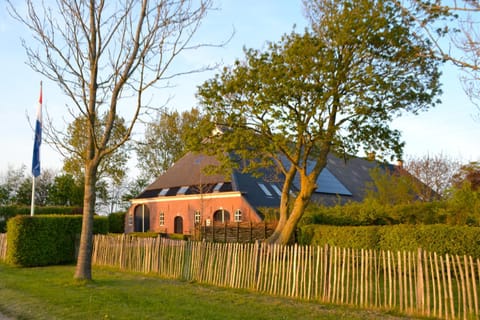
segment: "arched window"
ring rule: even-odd
[[[215,211],[213,216],[213,220],[216,222],[226,223],[230,221],[230,213],[226,210],[222,209],[218,209],[220,210]]]

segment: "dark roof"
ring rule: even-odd
[[[159,190],[165,188],[169,188],[185,186],[215,184],[219,182],[231,181],[227,176],[220,174],[207,175],[202,170],[207,166],[213,165],[214,166],[220,163],[212,156],[208,156],[201,154],[196,154],[189,152],[179,160],[155,181],[147,187],[145,191],[152,190]]]
[[[265,168],[260,176],[244,173],[234,169],[232,174],[218,174],[208,175],[202,171],[205,166],[220,164],[214,157],[201,154],[187,153],[162,175],[142,192],[137,198],[150,198],[160,196],[174,196],[178,194],[192,194],[216,192],[239,191],[254,208],[265,207],[278,207],[283,183],[282,175],[272,168]],[[313,201],[328,205],[336,203],[340,200],[344,202],[349,201],[363,201],[367,182],[371,181],[370,170],[376,167],[385,165],[378,162],[356,157],[351,157],[343,159],[329,154],[326,167],[317,179],[317,188],[312,198]],[[299,187],[299,181],[297,177],[293,184],[296,192]]]

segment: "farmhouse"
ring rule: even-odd
[[[201,154],[187,153],[131,202],[131,206],[126,217],[125,226],[126,232],[142,232],[151,231],[161,233],[192,234],[196,224],[206,225],[235,222],[261,222],[265,218],[261,208],[278,208],[283,183],[282,175],[272,168],[264,170],[260,176],[245,174],[236,169],[230,174],[205,174],[203,168],[218,165],[218,161],[214,157]],[[317,187],[311,201],[331,205],[340,202],[355,201],[363,201],[366,184],[371,181],[370,170],[376,167],[385,168],[385,165],[375,161],[354,157],[343,159],[330,155],[326,166],[317,179]],[[294,195],[299,187],[299,181],[295,180],[292,192]]]

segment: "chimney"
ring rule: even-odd
[[[398,161],[397,159],[397,167],[399,168],[403,168],[403,160],[399,159]]]

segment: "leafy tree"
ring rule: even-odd
[[[410,176],[402,173],[401,169],[393,171],[386,170],[386,172],[377,168],[370,171],[370,175],[372,178],[372,182],[367,185],[367,193],[365,198],[367,202],[370,201],[374,201],[382,205],[392,205],[411,203],[419,199],[415,183]]]
[[[85,170],[84,165],[87,155],[87,147],[88,135],[85,129],[87,120],[84,118],[77,118],[67,127],[67,133],[64,144],[70,151],[64,160],[64,171],[74,176],[77,181],[83,180]],[[125,176],[127,167],[126,166],[129,158],[128,151],[128,144],[122,144],[103,159],[99,165],[97,175],[97,183],[103,179],[108,178],[112,180],[116,183],[120,183]],[[125,135],[127,131],[124,119],[116,116],[113,126],[109,144],[113,145],[118,144]],[[103,135],[107,119],[104,115],[101,120],[95,123],[95,131],[97,136]]]
[[[461,189],[463,184],[468,184],[473,191],[480,191],[480,162],[471,162],[467,164],[460,167],[458,171],[453,178],[455,187]]]
[[[189,132],[194,128],[198,127],[203,117],[198,109],[194,108],[189,111],[180,112],[164,110],[159,113],[158,120],[147,124],[144,140],[140,141],[136,147],[139,168],[143,177],[148,180],[153,180],[163,173],[176,161],[185,154],[188,148],[186,140]]]
[[[399,132],[390,128],[389,123],[394,117],[406,112],[416,113],[436,104],[435,97],[440,93],[438,61],[423,53],[427,52],[430,42],[416,36],[411,28],[411,23],[392,1],[353,0],[340,2],[319,0],[306,2],[307,13],[312,23],[312,31],[307,30],[302,34],[293,33],[283,36],[278,43],[270,43],[264,52],[252,49],[245,50],[245,58],[203,84],[199,89],[199,99],[214,122],[229,129],[202,146],[219,157],[233,151],[251,161],[241,164],[245,170],[274,163],[285,177],[280,206],[280,216],[277,228],[268,241],[279,243],[288,242],[316,187],[316,179],[326,164],[329,152],[354,154],[361,148],[389,155],[401,155],[402,144]],[[300,189],[293,200],[289,197],[296,174],[300,181]]]
[[[54,179],[54,181],[49,193],[48,200],[50,205],[71,206],[82,206],[83,202],[83,191],[82,184],[76,181],[72,174],[63,173],[65,174],[57,175]]]
[[[10,200],[9,197],[9,191],[4,185],[0,185],[0,205],[4,205],[8,204]]]
[[[32,187],[32,181],[30,176],[27,176],[25,166],[21,166],[19,169],[9,168],[4,178],[4,182],[0,187],[2,200],[2,204],[7,205],[31,205]],[[54,179],[55,173],[52,169],[45,169],[42,173],[36,180],[35,204],[41,206],[48,205],[48,195]]]
[[[22,164],[22,166],[16,169],[12,167],[8,168],[5,174],[2,178],[2,187],[3,191],[2,192],[4,195],[3,202],[7,205],[16,203],[16,198],[18,191],[20,183],[25,177],[26,166]]]
[[[127,184],[126,191],[122,196],[122,201],[126,202],[138,196],[145,188],[148,184],[148,180],[145,178],[140,177],[138,178],[128,182]]]
[[[480,222],[480,191],[474,189],[470,181],[466,180],[460,185],[450,190],[449,197],[446,201],[447,205],[445,212],[447,217],[447,223],[457,225],[478,225]]]
[[[60,0],[51,5],[47,2],[38,3],[33,0],[26,0],[26,6],[19,10],[9,1],[10,13],[30,30],[39,47],[30,47],[24,42],[29,66],[59,86],[72,103],[68,108],[69,114],[85,121],[85,152],[82,156],[84,176],[83,222],[75,278],[91,280],[91,261],[93,218],[96,202],[96,187],[100,168],[105,159],[129,140],[135,124],[140,116],[146,111],[143,96],[146,91],[165,78],[171,79],[175,74],[166,74],[172,62],[183,51],[200,47],[191,43],[192,38],[212,4],[210,0],[191,1],[153,0],[129,0],[118,2],[74,0]],[[44,126],[46,139],[65,154],[70,150],[65,144],[65,133],[56,129],[45,121]],[[124,122],[126,129],[121,137],[115,137],[115,131],[121,110],[130,117]]]

